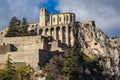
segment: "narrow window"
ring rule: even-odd
[[[55,22],[55,18],[53,18],[53,22]]]
[[[66,14],[66,21],[68,21],[68,16]]]
[[[94,44],[97,45],[97,43]]]
[[[61,21],[61,17],[59,17],[59,21]]]
[[[72,14],[70,17],[70,21],[72,22]]]

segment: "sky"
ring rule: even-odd
[[[27,18],[28,22],[30,23],[35,22],[39,22],[39,9],[42,7],[44,7],[51,13],[70,12],[72,12],[76,14],[76,20],[79,21],[94,20],[96,24],[97,27],[99,28],[106,34],[110,37],[116,37],[116,36],[120,37],[120,4],[119,6],[120,0],[1,0],[0,3],[0,31],[8,26],[10,21],[13,16],[15,16],[19,19],[22,19],[23,17]]]

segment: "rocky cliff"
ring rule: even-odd
[[[99,65],[103,65],[106,69],[106,72],[111,74],[112,75],[119,75],[120,70],[119,69],[119,64],[120,58],[119,60],[120,52],[120,38],[110,38],[106,35],[99,29],[94,25],[94,22],[91,22],[87,21],[89,22],[84,22],[74,23],[73,31],[74,33],[75,40],[75,44],[78,44],[75,46],[82,48],[85,54],[86,54],[97,59],[101,57],[102,57],[103,61],[99,63],[101,64]]]

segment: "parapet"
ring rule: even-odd
[[[85,25],[90,25],[96,27],[95,22],[96,21],[91,21],[93,20],[89,21],[82,21],[81,23]]]

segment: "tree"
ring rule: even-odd
[[[21,67],[20,67],[16,69],[17,75],[17,79],[20,80],[33,80],[31,79],[30,79],[32,75],[31,74],[31,70],[30,72],[31,68],[30,66],[23,66]]]
[[[11,63],[12,59],[11,60],[10,55],[8,55],[8,58],[5,65],[6,65],[5,70],[3,74],[4,76],[3,75],[3,80],[15,80],[16,75],[16,71],[13,65],[12,66],[12,61]]]
[[[80,51],[74,48],[72,50],[71,48],[67,50],[66,51],[62,56],[63,57],[57,56],[52,58],[47,64],[43,70],[45,74],[46,72],[47,74],[47,76],[48,80],[99,80],[97,79],[103,80],[110,79],[107,74],[103,74],[104,67],[99,65],[99,61],[97,61],[97,59],[92,58],[88,56],[84,53],[82,52],[84,51]]]
[[[29,36],[28,30],[29,24],[28,26],[27,19],[26,18],[22,18],[22,22],[19,20],[14,16],[11,20],[9,25],[8,30],[5,36],[6,37],[10,37],[23,36]]]
[[[66,80],[65,77],[61,71],[62,71],[63,65],[63,58],[60,54],[60,56],[54,56],[49,62],[49,64],[48,62],[43,70],[42,76],[45,74],[47,74],[47,80]]]
[[[75,48],[71,48],[73,49],[69,49],[65,52],[64,56],[63,65],[63,69],[62,70],[69,79],[71,80],[75,79],[73,80],[78,80],[78,75],[79,71],[78,73],[79,67],[79,60],[81,57],[80,53],[78,50],[77,52]]]
[[[6,37],[16,37],[17,36],[19,31],[18,32],[18,27],[20,24],[20,20],[16,19],[18,18],[14,16],[11,20],[9,24],[8,30],[5,36]]]
[[[22,22],[20,26],[20,34],[19,32],[20,36],[29,36],[28,30],[29,24],[28,26],[27,19],[26,18],[22,18]]]
[[[15,69],[14,65],[13,67],[12,58],[11,60],[10,56],[9,54],[6,61],[5,68],[4,69],[0,69],[0,80],[34,80],[33,77],[34,79],[33,73],[34,75],[34,70],[30,65],[26,66],[17,67],[19,68]]]

